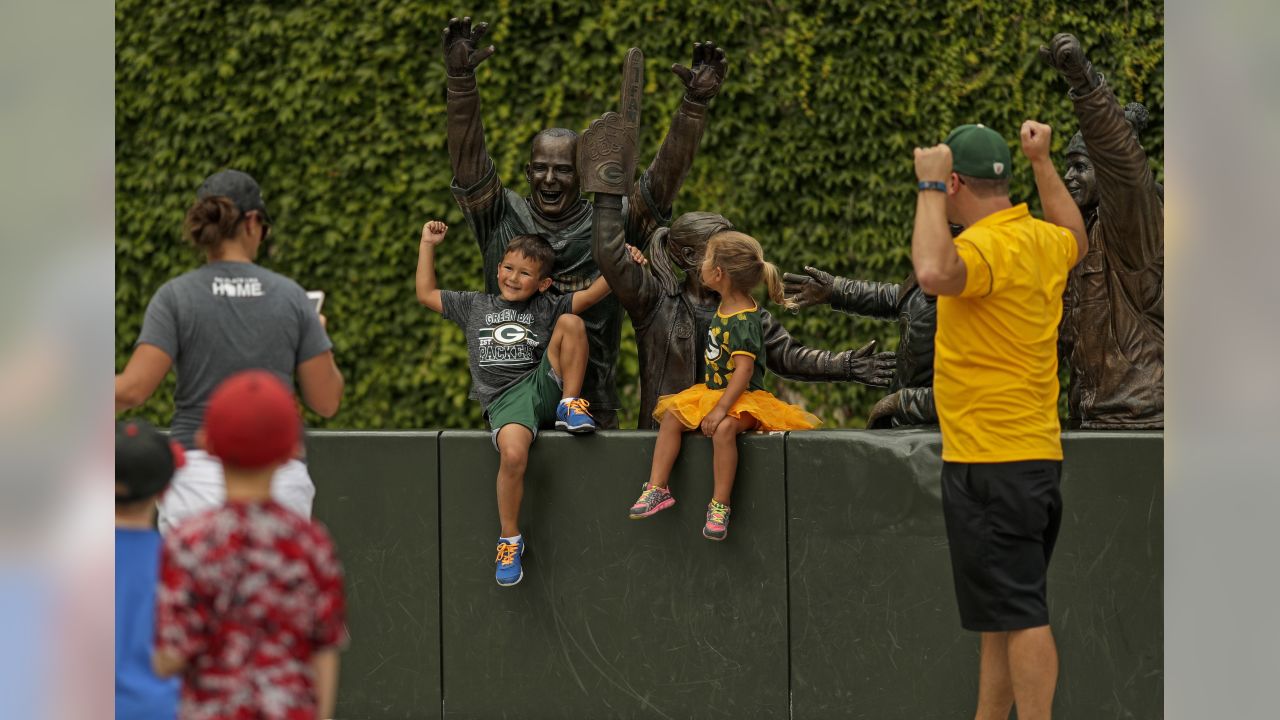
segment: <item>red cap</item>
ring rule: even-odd
[[[211,396],[204,417],[205,444],[208,452],[230,466],[245,469],[256,469],[288,460],[295,451],[301,435],[301,421],[293,392],[273,375],[263,370],[251,370],[236,374],[222,383]]]

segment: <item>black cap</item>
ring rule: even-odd
[[[224,196],[230,198],[242,214],[252,211],[260,212],[265,223],[270,224],[271,220],[264,203],[260,187],[252,176],[237,170],[230,169],[220,171],[206,178],[197,192],[197,198],[202,199],[213,196]]]
[[[175,470],[183,464],[182,447],[169,441],[144,420],[117,421],[115,453],[117,493],[116,502],[129,502],[151,498],[161,493],[168,485]]]

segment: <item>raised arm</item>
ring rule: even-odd
[[[931,295],[959,295],[965,288],[967,277],[966,265],[960,256],[951,237],[946,215],[946,193],[930,190],[920,190],[917,194],[917,201],[912,240],[912,261],[917,280],[924,291]],[[950,184],[953,166],[951,150],[945,143],[925,149],[916,147],[913,154],[918,181]]]
[[[625,240],[620,196],[600,193],[595,196],[594,207],[592,253],[601,274],[635,323],[640,323],[654,306],[660,296],[658,282],[648,270],[634,260]]]
[[[623,214],[623,195],[635,193],[640,183],[633,183],[643,92],[643,55],[633,47],[627,54],[623,66],[623,77],[619,105],[622,113],[607,112],[588,126],[578,142],[576,166],[581,174],[583,191],[594,193],[592,225],[592,254],[602,278],[614,292],[637,326],[642,324],[659,297],[656,280],[639,264],[633,260],[627,244],[627,225],[643,229],[644,241],[635,243],[647,245],[647,238],[658,229],[646,213],[632,211],[628,223]]]
[[[442,242],[448,230],[448,226],[441,221],[434,220],[425,223],[422,230],[419,248],[419,256],[415,279],[416,297],[421,304],[438,313],[443,313],[443,305],[434,266],[434,256],[436,247]]]
[[[897,302],[901,285],[894,283],[884,283],[837,277],[817,268],[806,266],[803,275],[784,273],[784,290],[787,297],[797,302],[800,307],[829,303],[832,308],[841,312],[888,320],[897,318]]]
[[[1067,80],[1083,139],[1095,172],[1099,195],[1098,212],[1108,229],[1106,252],[1126,270],[1143,270],[1163,252],[1163,203],[1146,155],[1138,140],[1133,126],[1126,120],[1125,113],[1105,81],[1083,54],[1079,41],[1073,35],[1062,33],[1054,37],[1049,47],[1041,47],[1041,58]]]
[[[685,93],[659,150],[639,181],[632,188],[629,196],[630,210],[627,226],[627,241],[644,248],[652,227],[645,227],[642,215],[645,210],[655,215],[658,224],[665,224],[670,215],[673,203],[690,169],[706,127],[709,104],[721,87],[727,71],[727,62],[724,50],[709,41],[694,44],[692,67],[674,64],[671,69],[681,80],[685,88]]]
[[[470,189],[486,177],[494,169],[485,145],[484,131],[480,115],[480,101],[474,72],[477,66],[493,54],[496,49],[492,45],[476,50],[479,42],[488,29],[487,23],[481,22],[472,28],[470,17],[451,19],[442,32],[443,48],[447,77],[447,131],[449,152],[456,185],[463,190]]]
[[[1032,166],[1046,221],[1070,230],[1076,240],[1077,246],[1076,264],[1083,259],[1088,251],[1088,235],[1082,215],[1051,160],[1049,150],[1052,130],[1049,126],[1032,120],[1026,120],[1020,128],[1021,147]]]

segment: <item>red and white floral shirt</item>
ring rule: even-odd
[[[186,520],[165,538],[157,603],[156,649],[186,659],[179,716],[185,720],[314,720],[317,711],[310,659],[316,651],[346,642],[342,571],[325,528],[270,501],[258,502],[233,502]]]

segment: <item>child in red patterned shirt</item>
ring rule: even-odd
[[[276,468],[293,456],[303,432],[294,396],[274,375],[264,371],[247,371],[231,377],[210,396],[198,442],[225,465],[227,504],[187,519],[166,537],[157,603],[155,670],[161,677],[181,673],[183,684],[179,718],[307,720],[332,717],[336,696],[339,646],[346,640],[342,571],[324,527],[283,507],[271,499],[271,478]]]

